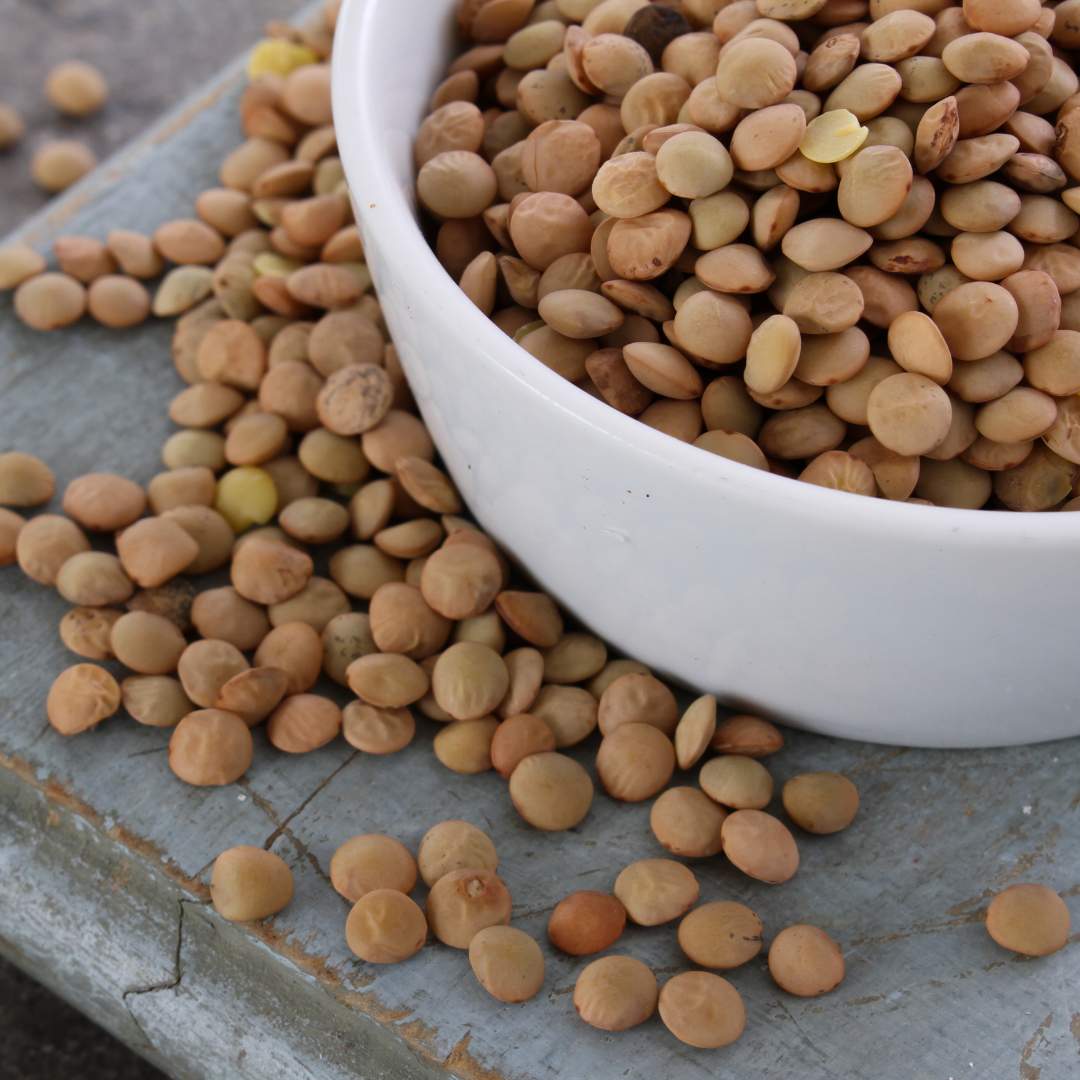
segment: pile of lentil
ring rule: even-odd
[[[754,960],[765,946],[763,921],[744,903],[702,898],[698,876],[685,861],[721,858],[764,887],[788,882],[800,867],[797,832],[826,837],[852,825],[860,805],[852,780],[833,772],[793,774],[780,788],[778,810],[767,758],[783,749],[783,733],[761,716],[719,716],[715,697],[705,694],[681,710],[672,689],[635,660],[611,657],[602,640],[567,625],[555,601],[512,577],[506,555],[469,519],[416,409],[373,294],[336,150],[329,99],[329,55],[336,4],[300,29],[280,26],[254,50],[239,113],[247,139],[221,164],[222,187],[200,194],[193,219],[167,222],[150,237],[123,230],[56,241],[57,273],[29,248],[0,250],[0,267],[21,266],[15,310],[30,326],[51,330],[89,314],[107,326],[132,326],[151,313],[177,317],[171,356],[184,387],[168,405],[177,429],[162,448],[163,469],[144,486],[118,474],[90,473],[67,484],[59,513],[20,514],[50,502],[57,486],[50,466],[26,451],[0,452],[0,558],[72,604],[58,626],[64,645],[82,660],[58,674],[43,707],[60,735],[78,736],[120,713],[168,733],[168,768],[184,784],[213,787],[236,782],[252,764],[254,731],[282,754],[310,753],[341,737],[362,754],[383,755],[404,751],[417,734],[416,712],[439,727],[432,746],[440,763],[459,774],[497,772],[507,783],[508,803],[529,826],[551,833],[586,825],[595,793],[591,772],[566,751],[600,735],[594,770],[607,797],[625,802],[653,801],[649,820],[660,854],[612,871],[610,891],[572,892],[552,910],[547,932],[552,947],[583,961],[572,1002],[584,1022],[606,1031],[625,1030],[658,1014],[673,1036],[694,1047],[720,1048],[740,1037],[748,1018],[739,990],[721,974]],[[544,951],[511,921],[511,898],[491,836],[467,820],[435,823],[414,854],[394,837],[368,833],[345,839],[328,866],[331,884],[349,906],[343,928],[348,947],[364,963],[398,963],[413,957],[429,939],[465,952],[479,985],[500,1002],[525,1002],[544,987]],[[243,845],[222,852],[211,871],[211,901],[224,918],[241,922],[272,917],[293,900],[292,870],[277,854]],[[987,929],[1001,946],[1042,956],[1065,945],[1070,919],[1061,898],[1042,885],[1005,890],[990,907]],[[845,975],[841,946],[820,928],[796,922],[772,936],[767,968],[783,993],[813,997],[836,988]],[[612,952],[628,923],[655,928],[677,922],[677,943],[692,966],[663,983],[637,958]],[[699,769],[697,783],[671,785],[677,770]],[[423,909],[410,896],[420,880],[429,890]],[[152,300],[142,281],[163,275]]]
[[[416,138],[417,189],[440,261],[474,303],[537,360],[619,411],[684,442],[759,469],[852,493],[952,507],[1036,511],[1080,509],[1080,249],[1080,95],[1073,51],[1080,47],[1080,0],[1045,6],[1036,0],[460,0],[457,20],[469,46],[451,64]]]

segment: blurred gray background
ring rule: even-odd
[[[309,3],[298,0],[0,0],[0,100],[16,107],[26,126],[26,135],[16,147],[0,154],[0,232],[5,234],[46,204],[49,197],[35,187],[30,177],[30,158],[40,143],[59,137],[85,140],[102,161],[255,41],[267,20],[291,17]],[[67,59],[82,59],[97,65],[106,76],[110,89],[110,101],[100,113],[81,121],[61,117],[46,100],[42,86],[51,67]]]
[[[267,20],[290,17],[307,4],[298,0],[0,0],[0,99],[19,110],[27,129],[22,142],[0,156],[0,234],[6,234],[49,202],[30,180],[30,159],[37,146],[51,138],[79,138],[89,143],[102,161],[255,41]],[[52,1080],[67,1075],[93,1080],[148,1080],[162,1075],[18,970],[0,961],[0,1080]],[[83,59],[100,67],[110,85],[110,101],[102,112],[82,122],[61,118],[44,98],[43,83],[52,65],[67,59]]]

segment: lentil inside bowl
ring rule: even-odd
[[[540,362],[618,411],[684,442],[753,467],[845,492],[966,509],[994,506],[1016,511],[1080,510],[1080,315],[1072,305],[1080,260],[1067,245],[1080,227],[1069,114],[1080,101],[1071,68],[1057,69],[1047,39],[1066,44],[1037,6],[1012,14],[990,5],[987,31],[906,11],[870,10],[870,22],[841,24],[815,6],[701,9],[636,2],[517,4],[492,23],[474,0],[461,0],[456,15],[464,40],[431,99],[414,144],[417,196],[436,257],[478,308]],[[1004,383],[972,400],[966,362],[1023,355],[1022,387]],[[963,93],[1013,77],[1012,109],[980,110]],[[1047,116],[1060,120],[1055,142]]]

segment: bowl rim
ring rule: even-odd
[[[980,548],[1039,543],[1052,547],[1080,542],[1080,513],[1024,512],[927,506],[828,489],[748,466],[675,439],[607,405],[550,369],[514,342],[471,302],[438,260],[419,224],[414,199],[402,191],[377,106],[387,88],[368,81],[378,68],[371,55],[380,50],[378,27],[383,18],[393,18],[397,0],[344,0],[335,36],[332,90],[339,148],[346,174],[357,190],[353,197],[362,228],[391,239],[381,246],[387,260],[402,277],[420,278],[425,282],[424,299],[476,341],[482,359],[494,358],[503,371],[557,408],[613,440],[722,491],[774,505],[782,499],[793,518],[843,515],[848,527],[867,533],[901,533],[939,545],[957,537]],[[432,73],[427,85],[435,86],[438,73]]]

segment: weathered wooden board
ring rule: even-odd
[[[760,959],[731,976],[747,1000],[750,1022],[744,1039],[725,1052],[696,1052],[675,1043],[656,1019],[619,1037],[600,1034],[575,1020],[570,995],[580,964],[546,949],[549,975],[542,995],[526,1007],[498,1006],[474,983],[462,954],[433,944],[409,964],[381,969],[356,962],[343,943],[346,904],[330,889],[326,867],[336,845],[359,831],[387,831],[414,847],[427,827],[445,817],[467,817],[492,832],[515,903],[514,922],[540,937],[553,903],[575,887],[607,888],[627,861],[662,853],[647,830],[648,807],[616,805],[600,795],[583,828],[560,836],[532,832],[513,814],[501,779],[456,777],[434,761],[429,723],[409,751],[384,760],[358,755],[341,743],[300,759],[278,754],[261,741],[248,778],[233,787],[208,791],[185,788],[166,769],[165,735],[118,717],[94,733],[65,741],[45,724],[43,703],[49,682],[67,662],[54,629],[65,605],[9,568],[0,574],[0,949],[178,1077],[465,1078],[528,1080],[731,1076],[759,1080],[1004,1080],[1069,1080],[1080,1075],[1080,948],[1034,963],[996,949],[980,924],[988,894],[1013,881],[1038,878],[1063,892],[1080,915],[1080,741],[990,752],[921,752],[830,741],[796,733],[773,767],[778,780],[811,768],[841,769],[857,779],[865,809],[851,832],[830,839],[802,838],[803,866],[793,883],[776,890],[748,881],[718,859],[696,865],[703,897],[744,899],[760,912],[770,933],[796,920],[817,923],[838,937],[848,957],[848,980],[828,998],[804,1002],[777,993]],[[157,469],[167,401],[180,385],[169,361],[166,325],[120,334],[89,326],[55,335],[35,335],[16,324],[4,299],[0,340],[0,445],[37,452],[56,468],[61,485],[84,470],[112,468],[145,482]],[[241,82],[236,68],[23,229],[21,237],[42,246],[62,231],[100,234],[119,224],[142,229],[189,210],[195,193],[214,181],[216,162],[238,138],[233,109]],[[238,843],[265,844],[290,861],[298,888],[291,908],[264,925],[238,929],[221,921],[206,904],[205,870],[219,849]],[[619,946],[667,975],[684,968],[672,927],[629,931]]]

